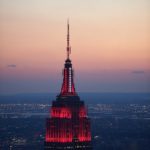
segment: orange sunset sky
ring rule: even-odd
[[[62,72],[64,61],[66,57],[66,43],[67,17],[70,21],[71,47],[72,49],[71,56],[73,66],[75,70],[75,83],[77,91],[82,92],[150,92],[150,0],[0,0],[0,94],[19,93],[46,92],[59,92],[61,87],[62,79]]]

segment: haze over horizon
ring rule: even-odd
[[[55,0],[0,0],[0,94],[6,93],[21,93],[44,92],[59,92],[61,88],[62,78],[62,71],[66,54],[66,46],[67,18],[69,17],[70,21],[71,47],[71,58],[75,72],[75,85],[77,92],[150,92],[150,70],[149,66],[150,62],[150,0],[113,0],[88,0],[84,1],[78,0],[62,0],[64,1]]]

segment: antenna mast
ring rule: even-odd
[[[70,38],[69,27],[69,20],[68,18],[67,25],[67,59],[69,59],[69,56],[71,52],[70,42]]]

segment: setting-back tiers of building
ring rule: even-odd
[[[72,64],[70,58],[71,49],[69,41],[70,40],[69,33],[69,23],[68,21],[67,28],[67,57],[64,65],[63,76],[63,81],[61,91],[59,95],[57,96],[56,100],[52,102],[51,112],[50,110],[51,117],[46,119],[46,132],[44,148],[46,150],[92,150],[91,141],[91,136],[90,121],[88,117],[87,116],[87,111],[83,101],[81,101],[75,90],[75,86],[74,85]]]

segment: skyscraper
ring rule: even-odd
[[[70,58],[71,49],[70,45],[69,28],[69,23],[68,21],[67,28],[67,57],[64,65],[63,76],[63,81],[61,90],[60,94],[56,97],[56,100],[52,102],[51,111],[50,110],[51,117],[46,119],[46,131],[45,144],[44,146],[45,150],[92,150],[91,141],[91,137],[90,120],[87,116],[87,110],[85,106],[83,101],[81,101],[78,95],[75,90],[74,79],[74,73],[72,68],[72,64]]]

